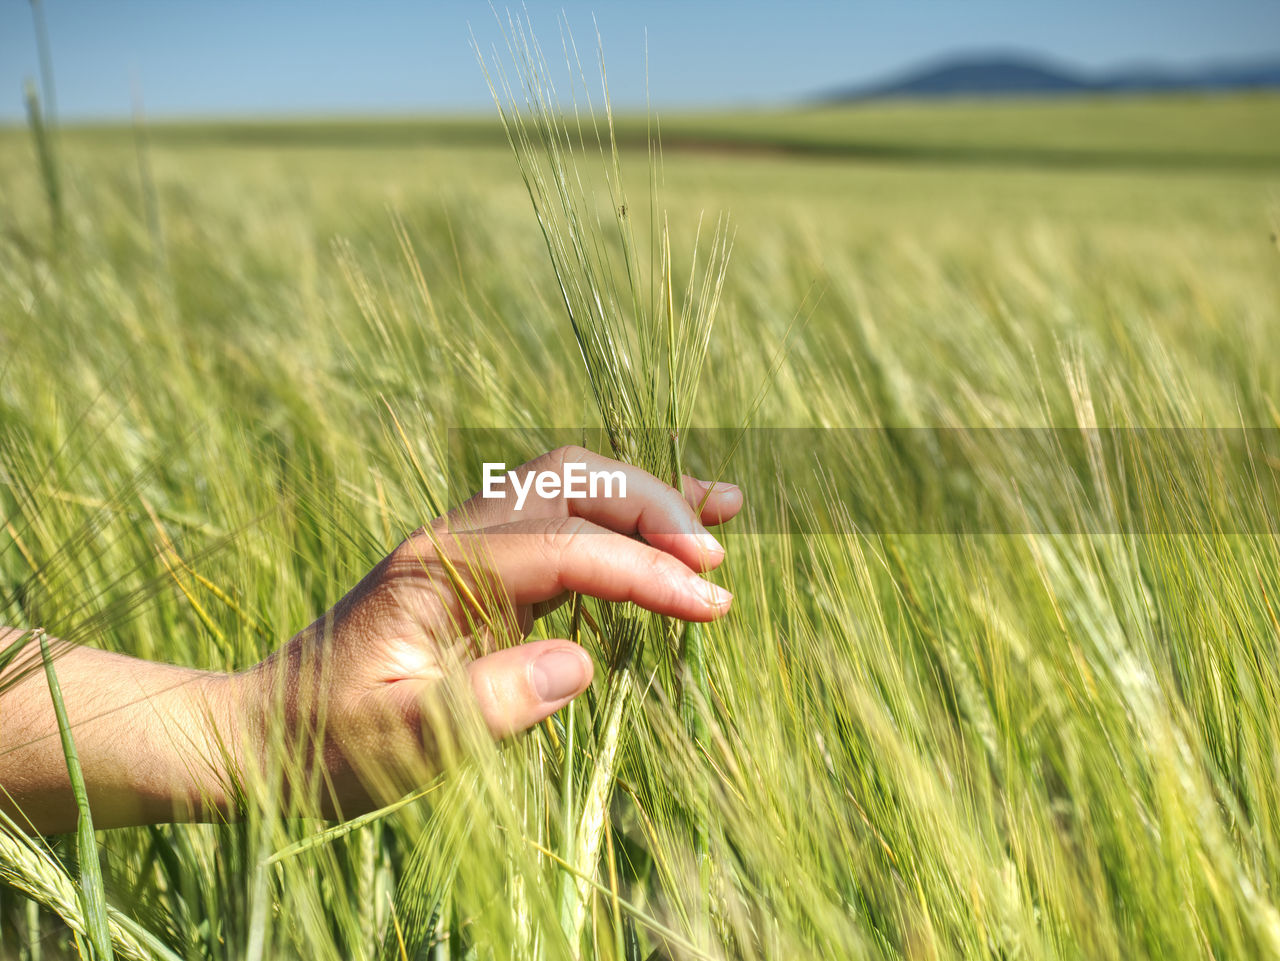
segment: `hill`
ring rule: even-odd
[[[1011,97],[1031,95],[1133,93],[1163,91],[1225,91],[1264,88],[1280,88],[1280,57],[1256,62],[1215,64],[1194,68],[1147,66],[1093,74],[1032,55],[1003,54],[995,55],[970,55],[931,62],[884,81],[833,90],[817,98],[822,102],[838,102],[886,98],[978,97]]]

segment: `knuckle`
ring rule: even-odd
[[[668,584],[674,586],[683,575],[683,566],[668,554],[653,548],[648,548],[641,556],[639,563],[642,575],[651,578],[656,582]]]
[[[685,581],[693,574],[689,569],[669,555],[655,550],[652,554],[647,555],[642,564],[640,576],[649,582],[651,595],[660,603],[671,603],[686,593]]]
[[[676,488],[666,485],[662,495],[663,503],[678,517],[687,517],[692,516],[693,511],[686,497]]]
[[[613,533],[575,514],[544,522],[542,540],[545,553],[545,563],[555,567],[562,567],[574,560],[580,563],[585,560],[595,560],[598,567],[609,567],[615,564],[615,553],[606,549],[610,541],[599,536]]]
[[[544,537],[548,542],[556,545],[563,550],[572,549],[593,526],[589,521],[574,515],[548,521],[544,529]]]
[[[424,540],[418,532],[414,533],[402,541],[393,549],[388,557],[390,567],[397,570],[408,565],[420,565],[425,558],[424,547]]]
[[[563,445],[551,451],[546,456],[551,463],[558,467],[570,462],[581,462],[590,454],[586,449],[578,445]]]
[[[419,529],[394,548],[386,560],[384,574],[392,576],[397,576],[420,571],[429,565],[438,561],[440,553],[447,552],[447,543],[451,538],[439,535],[428,535],[424,529]]]

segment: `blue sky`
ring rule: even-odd
[[[876,78],[923,60],[959,51],[1028,50],[1088,68],[1156,61],[1179,64],[1280,54],[1280,3],[1275,0],[1054,0],[798,0],[718,2],[528,2],[526,8],[548,53],[559,50],[558,15],[563,11],[581,46],[593,47],[593,12],[602,32],[613,100],[623,106],[643,103],[645,35],[649,46],[649,86],[655,107],[778,103],[823,89]],[[469,25],[485,48],[500,38],[487,0],[287,0],[44,0],[55,65],[58,107],[63,119],[128,116],[135,78],[151,116],[387,113],[488,109],[491,101],[471,48]],[[0,123],[23,117],[22,81],[38,71],[29,0],[0,0]]]

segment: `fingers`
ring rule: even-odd
[[[571,590],[609,601],[629,601],[654,612],[687,620],[708,621],[723,615],[730,606],[732,594],[702,578],[672,554],[579,518],[565,518],[557,520],[525,521],[441,538],[439,543],[454,567],[477,577],[480,571],[497,583],[516,607],[542,605]],[[435,556],[435,549],[422,534],[398,548],[398,566],[419,565]]]
[[[652,545],[677,556],[694,570],[710,570],[723,560],[724,550],[702,524],[719,524],[735,515],[742,506],[742,493],[733,485],[707,483],[693,478],[685,478],[685,496],[644,470],[579,448],[569,447],[555,450],[520,467],[499,487],[500,497],[475,496],[450,517],[452,530],[474,529],[518,521],[580,517],[609,530],[628,534],[637,533]],[[540,497],[535,481],[550,472],[560,481],[542,490],[555,490],[554,496]],[[571,477],[577,477],[575,490],[569,490]]]
[[[584,649],[566,640],[543,640],[501,650],[470,662],[467,670],[480,712],[494,737],[499,738],[527,729],[553,714],[587,688],[593,676],[593,663]]]

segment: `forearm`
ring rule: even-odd
[[[229,719],[233,677],[151,662],[87,647],[73,647],[56,656],[54,663],[84,776],[95,827],[104,828],[213,817],[228,808],[228,758],[236,754]],[[0,694],[0,808],[20,824],[49,835],[74,829],[77,814],[44,670],[36,670]],[[6,630],[0,627],[0,648]]]

